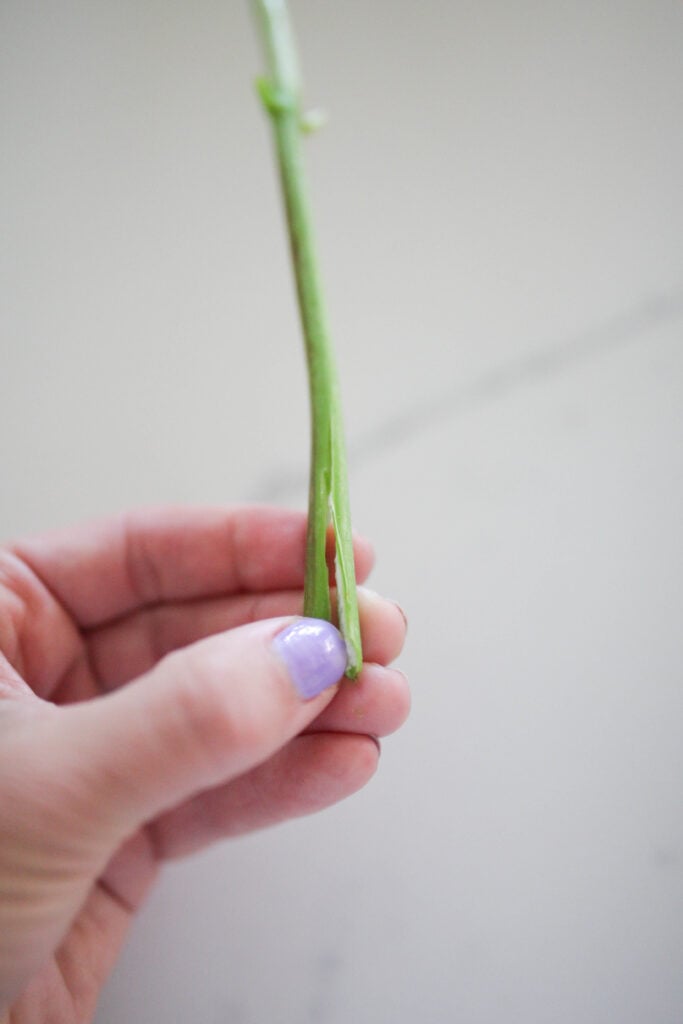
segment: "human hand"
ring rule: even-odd
[[[402,649],[405,621],[396,605],[362,589],[358,592],[366,663],[357,682],[336,684],[344,669],[343,645],[333,626],[292,618],[301,614],[306,518],[295,513],[263,509],[154,511],[32,539],[0,550],[0,1020],[14,1024],[80,1024],[91,1019],[101,987],[115,961],[131,920],[163,863],[214,841],[321,809],[358,790],[374,773],[379,753],[375,738],[395,730],[407,716],[409,697],[403,674],[385,667]],[[366,541],[355,544],[357,576],[361,582],[371,569],[372,553]],[[314,623],[306,637],[292,623]]]

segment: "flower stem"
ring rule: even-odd
[[[356,588],[344,436],[339,388],[314,241],[312,220],[302,154],[302,134],[310,128],[311,120],[306,120],[301,104],[301,85],[295,47],[285,0],[253,0],[261,31],[266,56],[267,76],[258,80],[258,92],[271,121],[284,203],[308,368],[311,414],[311,454],[304,604],[304,615],[330,620],[331,614],[326,548],[327,529],[331,520],[335,543],[335,578],[340,629],[346,643],[348,656],[346,675],[355,679],[363,665]]]

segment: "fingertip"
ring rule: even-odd
[[[358,591],[358,600],[365,660],[383,665],[389,664],[401,653],[405,640],[407,625],[407,620],[404,612],[396,602],[385,598],[365,586],[359,586]]]
[[[382,672],[387,679],[386,685],[389,690],[389,695],[385,701],[384,721],[381,735],[385,736],[395,732],[403,726],[411,711],[412,699],[409,683],[405,674],[399,669],[394,668],[388,669],[383,667]]]
[[[330,777],[338,780],[339,792],[337,799],[352,795],[369,782],[377,771],[380,757],[380,741],[372,735],[359,733],[324,733],[318,735],[320,746],[318,753],[319,761],[319,771],[324,771]]]
[[[381,755],[381,747],[380,740],[373,735],[364,735],[358,737],[361,742],[357,746],[354,752],[356,763],[356,779],[359,789],[369,782],[377,772]]]
[[[354,558],[357,579],[360,584],[368,578],[375,564],[376,557],[374,547],[368,538],[354,531],[353,536]]]
[[[409,686],[405,675],[399,670],[375,664],[365,663],[357,681],[343,682],[333,700],[310,725],[308,732],[324,730],[372,735],[376,737],[384,737],[397,731],[404,723],[409,715],[411,700]]]

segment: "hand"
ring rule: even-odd
[[[214,841],[321,809],[359,789],[374,773],[379,750],[375,738],[399,727],[408,712],[408,694],[404,676],[385,667],[401,650],[406,629],[398,607],[361,588],[359,598],[366,664],[357,683],[337,683],[344,666],[343,644],[333,626],[293,618],[301,613],[306,520],[298,514],[264,509],[155,511],[35,539],[0,550],[0,1014],[10,1011],[12,1024],[73,1024],[91,1019],[101,987],[116,958],[129,925],[164,860],[185,854]],[[367,542],[358,539],[355,549],[358,580],[366,578],[373,558]],[[302,634],[302,621],[315,627]]]

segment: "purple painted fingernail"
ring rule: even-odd
[[[276,651],[285,664],[295,687],[303,699],[311,699],[340,680],[345,670],[347,662],[347,653],[344,641],[337,629],[329,623],[320,619],[305,618],[299,620],[276,636],[274,642]]]

